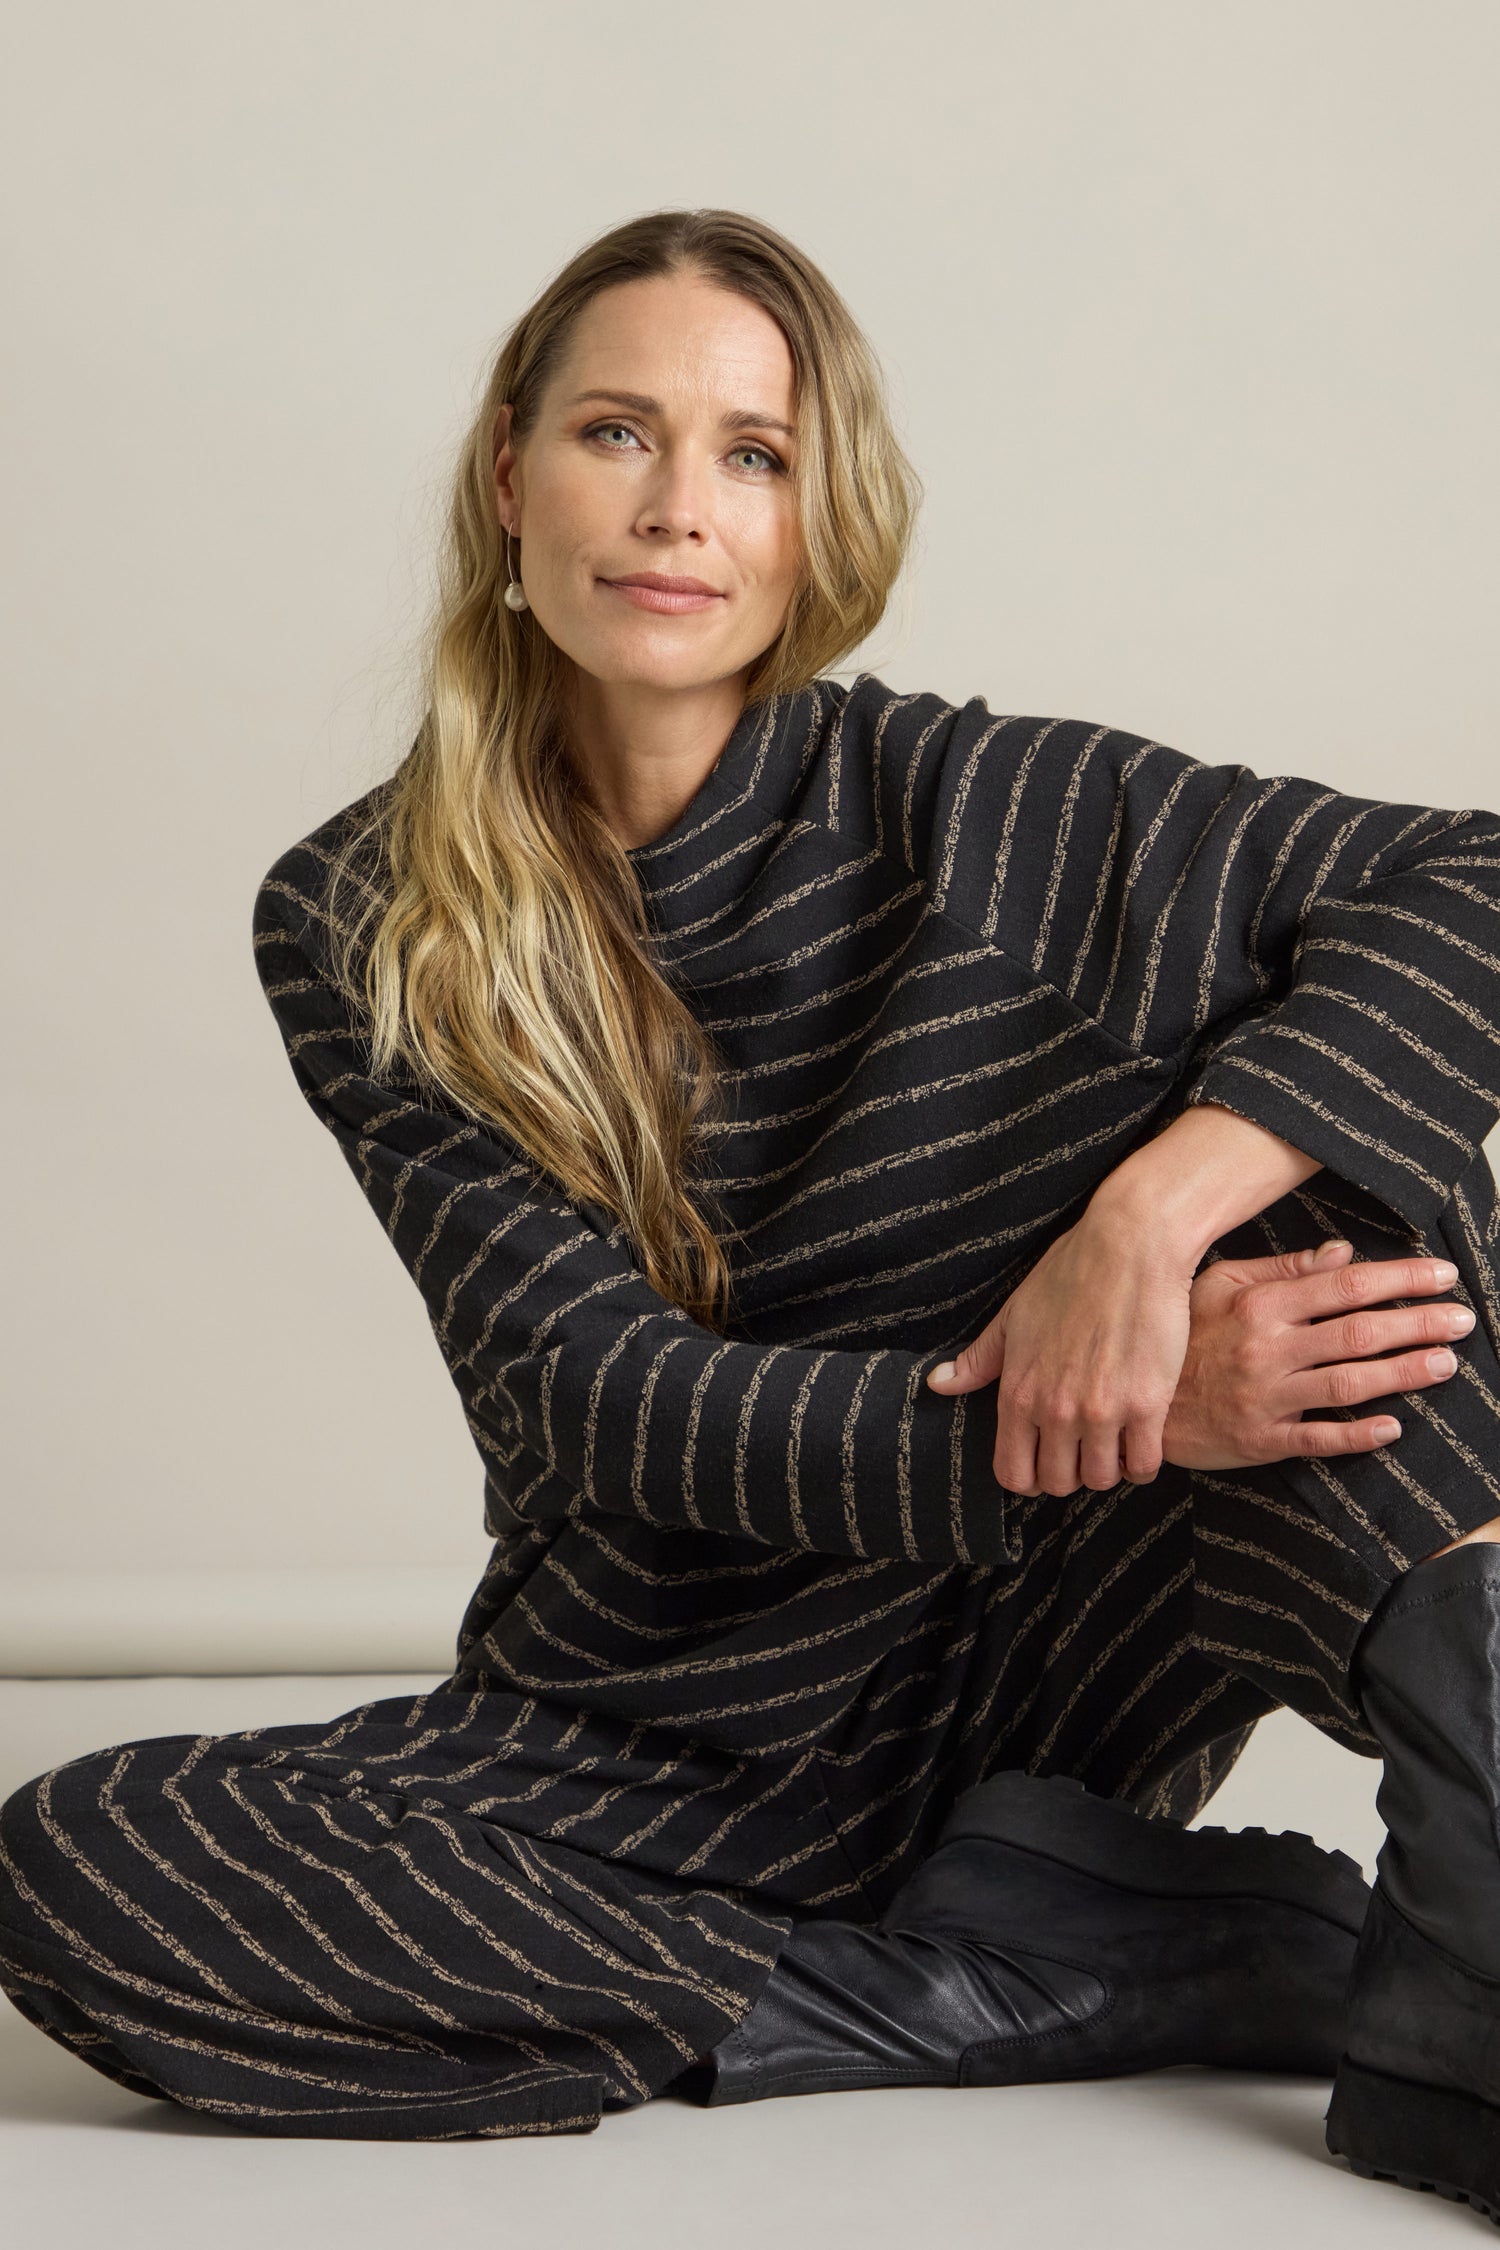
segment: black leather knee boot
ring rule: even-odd
[[[1199,1829],[1148,1818],[1065,1777],[1036,1778],[1016,1769],[1000,1773],[959,1797],[930,1855],[874,1925],[808,1920],[790,1932],[768,1983],[746,2019],[672,2088],[707,2106],[793,2093],[884,2085],[991,2085],[1118,2075],[1186,2063],[1331,2076],[1343,2043],[1343,1996],[1369,1892],[1354,1861],[1298,1835]]]
[[[1357,1644],[1350,1676],[1385,1759],[1376,1805],[1388,1829],[1350,1984],[1346,2049],[1338,2068],[1326,2122],[1327,2145],[1360,2172],[1467,2201],[1500,2220],[1500,1546],[1488,1541],[1454,1547],[1412,1567],[1389,1589]]]

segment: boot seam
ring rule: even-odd
[[[973,2056],[1014,2049],[1019,2046],[1042,2046],[1084,2033],[1091,2033],[1115,2011],[1117,1998],[1115,1986],[1105,1981],[1106,1998],[1098,2009],[1083,2019],[1057,2025],[1046,2031],[998,2034],[991,2038],[976,2042],[964,2050],[960,2062],[960,2069]]]
[[[762,2072],[762,2057],[744,2036],[744,2020],[734,2028],[714,2052],[716,2060],[715,2086],[723,2076],[722,2067],[717,2058],[732,2051],[734,2058],[743,2068],[755,2093],[758,2094]]]
[[[1422,1609],[1454,1600],[1473,1591],[1476,1585],[1484,1584],[1500,1595],[1500,1580],[1485,1577],[1436,1591],[1415,1593],[1409,1598],[1385,1610],[1380,1622],[1386,1622]],[[1372,1614],[1371,1623],[1375,1622]]]
[[[934,2081],[929,2075],[915,2070],[901,2070],[874,2065],[865,2066],[838,2064],[807,2070],[790,2069],[780,2075],[796,2078],[799,2083],[823,2079],[835,2079],[842,2086],[855,2077],[870,2083],[933,2084],[950,2082],[946,2080]]]

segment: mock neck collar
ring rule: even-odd
[[[803,761],[809,718],[824,683],[814,683],[793,693],[776,694],[744,707],[709,774],[672,826],[652,842],[626,850],[644,893],[658,906],[658,920],[676,921],[667,901],[691,890],[702,896],[697,880],[716,867],[733,868],[738,861],[741,881],[748,870],[744,855],[757,837],[774,831],[788,804]]]

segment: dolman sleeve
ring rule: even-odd
[[[1067,719],[995,717],[978,698],[928,730],[931,830],[921,839],[938,904],[1024,962],[1110,1032],[1141,1050],[1178,1059],[1192,1076],[1184,1104],[1217,1103],[1261,1124],[1372,1194],[1420,1230],[1435,1220],[1500,1116],[1500,817],[1485,809],[1454,810],[1348,795],[1303,778],[1258,775],[1243,764],[1209,764],[1129,731]]]
[[[924,1379],[943,1354],[766,1346],[715,1334],[649,1285],[602,1208],[577,1204],[502,1133],[435,1104],[413,1086],[370,1076],[368,1043],[332,972],[325,925],[296,847],[267,874],[254,900],[253,939],[258,972],[302,1095],[330,1132],[417,1287],[482,1453],[503,1468],[506,1496],[521,1521],[592,1511],[726,1533],[775,1546],[947,1566],[1014,1560],[1004,1489],[995,1478],[996,1390],[943,1398]]]

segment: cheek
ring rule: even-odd
[[[529,546],[530,567],[535,568],[539,581],[559,587],[574,578],[588,555],[600,552],[608,542],[608,529],[597,484],[579,464],[565,468],[549,465],[545,473],[535,476],[528,490],[523,537]]]
[[[801,551],[801,529],[795,510],[789,498],[776,508],[762,511],[757,521],[748,527],[743,555],[747,572],[754,581],[758,598],[771,608],[784,609],[797,580]]]

